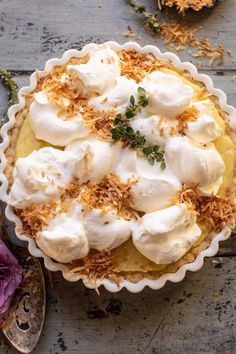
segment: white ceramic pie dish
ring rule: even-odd
[[[30,76],[30,85],[25,87],[21,88],[18,95],[19,103],[11,107],[8,111],[9,121],[1,128],[1,135],[3,140],[0,146],[0,154],[1,158],[0,169],[0,180],[2,184],[0,188],[0,199],[8,204],[8,181],[3,172],[7,164],[7,160],[4,153],[10,142],[8,135],[8,131],[13,127],[16,119],[16,113],[20,111],[25,105],[25,99],[22,93],[31,92],[35,89],[38,79],[47,75],[55,65],[63,65],[72,57],[78,57],[85,56],[95,44],[88,44],[80,51],[73,49],[66,51],[61,58],[53,58],[47,61],[44,70],[35,72]],[[102,285],[110,292],[117,292],[123,288],[125,288],[132,293],[139,292],[146,286],[156,290],[162,288],[168,280],[174,282],[180,282],[185,276],[187,270],[192,271],[197,271],[202,267],[204,258],[213,256],[218,252],[219,246],[219,242],[228,239],[232,231],[229,227],[225,227],[220,233],[214,236],[209,247],[201,252],[193,262],[185,264],[178,269],[175,273],[167,273],[154,280],[146,278],[134,283],[128,280],[124,280],[120,281],[119,286],[114,282],[108,279],[98,279],[96,285],[98,287]],[[185,70],[191,74],[192,78],[203,83],[209,92],[218,98],[220,108],[228,114],[230,123],[235,130],[236,128],[236,109],[228,104],[225,93],[218,89],[214,88],[213,83],[210,77],[204,74],[199,74],[195,66],[188,62],[181,62],[179,58],[174,54],[169,52],[161,53],[157,47],[149,45],[141,48],[136,42],[128,42],[122,45],[115,42],[106,42],[114,50],[131,49],[144,53],[151,53],[158,58],[163,59],[168,59],[177,67]],[[16,234],[19,239],[28,242],[28,248],[30,253],[34,256],[43,258],[45,267],[51,271],[61,271],[65,279],[69,281],[77,281],[81,279],[81,275],[70,273],[67,266],[55,262],[38,248],[34,240],[16,230]],[[21,220],[16,216],[11,206],[7,205],[6,210],[6,215],[7,219],[13,222],[19,229],[21,225]],[[85,279],[83,279],[85,286],[94,289],[95,285],[90,283]]]

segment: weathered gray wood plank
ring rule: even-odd
[[[233,233],[230,238],[226,241],[220,243],[220,247],[217,255],[220,256],[229,256],[236,255],[236,233]]]
[[[228,257],[236,254],[236,237],[232,236],[227,242],[223,242],[219,254],[225,257],[208,259],[200,272],[188,274],[184,281],[178,284],[169,284],[163,289],[157,292],[147,289],[140,294],[130,294],[125,291],[112,295],[102,289],[100,298],[95,292],[85,289],[81,283],[67,283],[61,280],[60,274],[54,275],[56,281],[53,288],[48,288],[48,305],[46,321],[42,337],[33,354],[80,353],[97,354],[133,354],[140,353],[177,354],[181,353],[234,354],[236,346],[236,304],[235,300],[236,282],[236,257]],[[122,43],[127,40],[122,34],[129,24],[134,32],[141,37],[140,44],[155,44],[165,51],[166,49],[159,37],[154,37],[146,31],[138,17],[128,6],[125,0],[76,0],[58,1],[36,0],[26,2],[22,0],[0,0],[0,66],[10,69],[18,73],[17,80],[20,86],[28,85],[28,77],[24,72],[43,67],[45,61],[51,57],[60,55],[67,49],[73,47],[80,48],[90,41],[101,42],[112,39]],[[222,42],[226,48],[233,48],[236,54],[235,34],[236,2],[232,0],[221,0],[213,11],[205,11],[200,15],[191,16],[192,23],[204,26],[199,35],[208,37],[215,43]],[[215,69],[203,68],[212,76],[216,87],[222,88],[227,94],[229,103],[235,105],[235,92],[236,82],[231,79],[236,73],[236,63],[232,63],[230,58],[226,58],[225,65]],[[0,115],[4,112],[6,105],[6,98],[0,83]],[[155,0],[139,0],[153,12],[156,8]],[[0,350],[0,354],[17,354],[7,345]],[[186,51],[179,54],[183,60],[189,60],[190,56]],[[8,225],[9,233],[13,233],[12,227]],[[100,314],[101,318],[90,318]]]
[[[141,37],[140,44],[153,44],[158,46],[163,50],[167,50],[159,36],[153,36],[143,27],[143,23],[128,5],[126,0],[79,0],[75,1],[71,0],[52,0],[28,1],[26,7],[26,2],[22,0],[15,1],[1,0],[0,5],[1,12],[0,19],[0,46],[1,50],[0,65],[9,69],[20,70],[30,70],[36,68],[42,68],[46,60],[54,56],[60,56],[67,48],[80,48],[88,42],[103,42],[107,40],[115,40],[122,43],[128,40],[121,34],[127,30],[129,24],[134,32]],[[236,15],[236,2],[232,0],[220,1],[214,10],[206,10],[201,14],[191,14],[184,19],[198,26],[204,26],[199,32],[200,37],[208,37],[215,43],[222,42],[226,48],[233,48],[236,54],[236,43],[233,39],[236,35],[235,19]],[[157,8],[155,0],[140,0],[150,11],[155,12]],[[223,68],[231,69],[236,67],[230,58],[226,58],[226,62]],[[187,51],[180,53],[181,58],[185,60],[191,59]],[[160,18],[173,18],[173,11],[168,16],[160,15]]]
[[[196,273],[189,273],[183,282],[176,284],[168,283],[166,287],[157,292],[147,289],[139,294],[131,294],[123,290],[119,293],[112,295],[102,289],[100,297],[93,291],[87,290],[79,283],[71,283],[59,282],[52,287],[48,289],[48,304],[46,320],[42,336],[33,354],[78,353],[101,354],[134,354],[138,353],[179,354],[199,353],[216,354],[234,354],[236,346],[236,299],[234,295],[236,290],[236,259],[232,257],[208,259],[202,270]],[[0,352],[4,354],[13,354],[17,352],[6,345]]]

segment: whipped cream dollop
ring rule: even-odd
[[[133,231],[132,237],[134,245],[138,250],[142,254],[147,258],[157,264],[169,264],[178,260],[188,251],[201,235],[201,231],[198,225],[197,225],[195,216],[189,213],[185,205],[185,204],[171,206],[171,207],[150,213],[145,214],[142,218],[140,223],[134,222],[132,227]]]
[[[60,108],[54,104],[48,101],[47,97],[45,93],[41,91],[34,94],[34,100],[31,105],[29,111],[31,126],[34,133],[37,139],[43,140],[53,145],[60,146],[64,146],[68,144],[73,140],[77,138],[81,138],[85,137],[89,134],[90,130],[83,121],[81,114],[77,114],[71,119],[64,120],[63,117],[58,117],[58,115]]]
[[[164,73],[160,71],[156,71],[146,76],[140,84],[143,88],[147,91],[149,99],[149,103],[146,108],[149,112],[153,114],[157,114],[169,117],[174,118],[183,112],[189,104],[194,92],[191,86],[186,84],[179,78],[173,75]]]
[[[138,155],[136,151],[130,150],[126,148],[121,150],[116,160],[114,155],[113,164],[113,172],[119,176],[124,183],[129,179],[136,181],[131,187],[132,195],[131,206],[138,211],[149,212],[169,206],[172,202],[172,200],[181,188],[181,183],[168,166],[162,171],[160,167],[160,164],[156,163],[154,165],[150,165],[146,158]]]
[[[221,135],[222,131],[221,127],[217,123],[214,118],[214,112],[212,109],[212,103],[208,98],[207,100],[196,102],[192,105],[199,111],[199,115],[197,121],[187,123],[186,135],[190,138],[200,143],[206,144],[213,141]]]
[[[112,89],[116,85],[117,79],[120,75],[120,67],[119,58],[117,54],[107,45],[104,44],[95,46],[89,53],[89,59],[86,64],[72,65],[67,65],[67,69],[70,74],[76,78],[80,79],[85,89],[92,93],[102,94]]]
[[[145,158],[141,156],[137,158],[137,169],[138,181],[132,187],[133,199],[131,204],[134,209],[144,212],[150,212],[161,209],[167,207],[173,203],[173,199],[181,188],[181,183],[171,170],[167,164],[165,169],[161,170],[159,163],[154,163],[153,167]]]
[[[89,211],[85,211],[84,216],[84,226],[89,243],[90,247],[97,250],[102,250],[106,249],[111,250],[117,247],[126,241],[131,237],[131,231],[130,222],[119,216],[118,215],[116,210],[110,207],[106,207],[105,209],[93,209]]]
[[[213,143],[202,145],[195,142],[187,137],[173,137],[168,139],[165,149],[165,157],[169,165],[173,171],[180,180],[190,186],[197,185],[201,187],[213,187],[215,183],[219,186],[222,182],[222,177],[224,170],[224,163],[221,156],[216,149]],[[216,193],[215,187],[212,192]],[[221,183],[219,183],[219,179],[221,179]]]
[[[115,144],[113,151],[113,157],[111,167],[111,172],[119,176],[121,180],[121,181],[126,183],[129,179],[134,180],[132,179],[136,179],[137,175],[136,162],[137,164],[137,152],[128,148],[122,148],[122,145],[118,143],[119,144]]]
[[[102,210],[100,209],[84,210],[83,206],[77,201],[72,204],[72,205],[68,211],[56,215],[42,231],[40,231],[36,240],[38,245],[46,254],[59,262],[65,263],[70,262],[76,259],[80,259],[88,255],[90,249],[95,249],[100,251],[105,250],[111,250],[117,247],[126,241],[131,237],[131,229],[130,222],[117,215],[117,211],[110,207],[108,207]]]
[[[41,231],[36,239],[37,245],[50,257],[51,257],[57,261],[63,263],[71,262],[71,261],[85,257],[89,252],[89,244],[87,239],[82,221],[82,206],[78,202],[73,204],[71,208],[66,213],[62,213],[58,214],[55,218],[50,221],[48,226]]]
[[[54,198],[58,198],[71,180],[74,178],[76,157],[72,153],[63,151],[49,147],[45,147],[37,151],[34,151],[26,157],[17,159],[13,173],[13,177],[14,181],[9,196],[9,204],[18,208],[24,208],[33,203],[39,203],[48,201]]]
[[[172,119],[162,117],[159,115],[154,115],[148,116],[146,112],[142,112],[142,113],[138,115],[132,120],[130,120],[130,125],[134,131],[139,131],[143,135],[144,135],[148,143],[153,145],[157,144],[164,148],[167,138],[171,136],[170,134],[172,128],[176,128],[177,122]]]
[[[90,136],[87,140],[76,140],[66,146],[65,151],[68,151],[74,154],[75,158],[77,159],[76,164],[76,177],[79,178],[80,182],[84,183],[88,181],[98,181],[102,179],[105,175],[109,173],[113,155],[112,144],[98,139],[94,136]]]
[[[113,109],[118,113],[124,113],[129,103],[129,101],[132,94],[135,98],[137,94],[137,88],[138,86],[135,81],[124,76],[117,77],[116,85],[107,93],[100,96],[94,97],[89,100],[89,103],[95,107],[98,111]]]

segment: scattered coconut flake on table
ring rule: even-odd
[[[166,45],[167,45],[173,50],[180,51],[188,48],[197,50],[195,52],[189,51],[193,58],[199,58],[200,62],[198,64],[200,67],[202,63],[201,60],[208,59],[208,65],[211,66],[214,64],[223,65],[226,53],[230,58],[234,57],[232,50],[229,48],[225,49],[222,44],[212,45],[209,38],[206,37],[200,38],[195,33],[202,28],[200,27],[193,29],[186,25],[181,24],[177,22],[160,22],[156,15],[148,12],[144,6],[134,1],[128,1],[129,5],[133,8],[134,11],[142,16],[145,22],[145,27],[153,33],[160,35]],[[189,4],[189,8],[195,6],[195,9],[200,9],[200,6],[212,6],[214,2],[213,0],[198,1],[194,1],[178,0],[180,1],[171,0],[163,1],[159,0],[158,3],[159,7],[164,4],[178,4],[182,6]]]
[[[159,10],[160,8],[161,10],[163,6],[174,7],[174,6],[177,8],[178,12],[184,15],[186,10],[191,9],[196,10],[194,11],[199,11],[204,7],[211,7],[215,4],[216,0],[157,0]]]
[[[210,42],[209,38],[198,39],[196,33],[200,28],[193,30],[186,26],[175,22],[171,23],[162,23],[161,28],[160,35],[166,44],[168,44],[172,47],[178,51],[186,49],[186,47],[195,48],[197,51],[191,54],[193,58],[209,59],[209,66],[212,66],[217,60],[217,65],[224,65],[225,50],[222,44],[217,44],[216,46],[212,46]]]
[[[121,34],[125,37],[131,38],[135,41],[137,41],[141,40],[141,37],[139,36],[134,32],[133,31],[131,27],[129,26],[127,26],[127,31],[126,31]]]

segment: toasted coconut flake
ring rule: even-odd
[[[186,131],[188,122],[192,122],[197,121],[199,114],[199,112],[196,107],[192,106],[192,107],[187,108],[184,112],[177,117],[177,130],[178,134],[184,135]]]
[[[117,261],[111,254],[110,250],[105,250],[98,252],[94,250],[90,252],[90,254],[79,261],[79,266],[74,266],[72,262],[72,267],[70,270],[71,273],[80,273],[82,276],[87,278],[89,282],[93,283],[97,292],[99,293],[98,289],[96,285],[97,279],[109,278],[113,280],[118,284],[118,280],[115,274],[115,269],[117,265]]]
[[[134,183],[136,183],[136,180],[131,180],[129,179],[127,183],[123,183],[117,175],[110,173],[104,177],[104,179],[100,182],[90,182],[85,184],[81,187],[81,191],[79,195],[80,200],[86,208],[91,209],[97,208],[102,209],[106,208],[108,206],[114,207],[117,211],[119,215],[128,220],[129,220],[133,217],[138,217],[137,212],[130,208],[130,202],[132,199],[132,193],[131,188]]]
[[[65,65],[59,66],[54,67],[53,69],[47,76],[40,79],[37,85],[36,92],[43,90],[46,94],[50,102],[56,104],[60,109],[59,117],[63,117],[65,119],[69,119],[74,117],[76,111],[78,106],[80,106],[80,103],[83,98],[79,96],[81,94],[79,86],[76,89],[75,86],[70,84],[73,79],[70,75],[66,70],[67,64],[79,64],[86,63],[89,57],[85,56],[80,58],[71,58]],[[62,80],[63,75],[66,75],[66,79]]]
[[[186,49],[186,46],[190,47],[194,47],[198,52],[192,54],[192,57],[197,58],[205,59],[209,59],[209,66],[212,66],[217,60],[217,64],[220,65],[224,64],[224,57],[225,51],[224,47],[220,44],[214,47],[210,43],[209,38],[203,38],[199,41],[196,35],[196,31],[200,28],[192,30],[186,26],[175,22],[170,23],[162,23],[160,34],[166,44],[174,45],[177,50],[181,50]]]
[[[187,126],[188,122],[192,122],[197,121],[199,114],[199,112],[195,106],[194,106],[187,108],[185,111],[176,118],[176,122],[177,122],[176,126],[173,126],[169,128],[169,134],[172,136],[181,135],[185,135],[186,133]],[[162,137],[163,132],[163,128],[160,128],[160,134]]]
[[[44,81],[42,89],[46,91],[49,100],[60,108],[60,112],[58,113],[58,117],[65,120],[72,119],[76,116],[75,115],[81,114],[84,121],[92,131],[96,132],[101,138],[111,140],[111,131],[114,126],[115,112],[111,109],[108,111],[97,111],[93,106],[88,104],[87,98],[79,96],[79,93],[74,90],[71,90],[66,82],[61,82],[61,73],[59,74],[53,73],[51,77],[50,76]]]
[[[129,207],[130,201],[132,198],[131,186],[137,181],[133,180],[129,180],[128,183],[122,183],[119,178],[119,177],[113,174],[108,174],[101,182],[95,183],[90,182],[82,185],[80,185],[78,179],[70,182],[59,200],[55,200],[45,203],[31,204],[25,209],[15,209],[15,212],[21,220],[23,224],[23,232],[31,237],[36,238],[38,234],[43,228],[48,226],[49,222],[56,217],[59,213],[67,212],[73,202],[79,197],[80,201],[84,204],[84,207],[90,209],[99,208],[104,209],[109,206],[110,206],[116,209],[119,215],[128,220],[130,220],[132,217],[139,218],[138,212]]]
[[[77,179],[75,179],[69,183],[66,188],[65,193],[66,197],[70,198],[71,199],[76,199],[78,196],[80,192],[80,187],[79,180]]]
[[[128,26],[127,31],[122,33],[123,36],[126,37],[131,38],[136,41],[140,40],[141,38],[139,35],[138,37],[136,33],[134,33],[134,32],[130,26]]]
[[[204,7],[212,7],[216,1],[217,0],[158,0],[158,5],[160,9],[163,6],[174,7],[174,5],[177,9],[179,13],[184,14],[186,10],[190,8],[196,11],[198,11],[202,9]]]
[[[23,209],[19,209],[15,208],[15,212],[21,220],[23,224],[23,232],[31,237],[36,238],[38,234],[43,228],[48,226],[49,222],[56,217],[59,213],[67,212],[70,207],[77,196],[75,191],[78,185],[78,181],[76,180],[69,183],[67,187],[62,194],[61,199],[56,199],[48,202],[42,203],[37,203],[39,204],[34,203],[30,204],[27,208]]]
[[[28,92],[24,92],[23,91],[22,96],[32,98],[33,97],[33,93]]]
[[[140,82],[145,76],[154,71],[159,69],[163,64],[156,58],[151,54],[145,54],[137,52],[133,50],[123,50],[119,52],[118,53],[120,59],[121,67],[121,75],[123,75],[138,82]]]
[[[111,130],[115,127],[114,122],[116,115],[115,111],[111,109],[107,111],[97,111],[91,106],[87,104],[85,104],[81,111],[81,113],[83,116],[83,120],[92,131],[99,135],[102,139],[112,141]]]
[[[188,28],[186,26],[182,25],[179,23],[171,22],[173,23],[164,23],[162,24],[160,34],[166,44],[174,44],[178,50],[185,49],[185,46],[188,45],[193,46],[191,45],[197,41],[197,39],[196,34]]]
[[[232,49],[228,48],[226,51],[229,57],[234,58],[234,55]]]
[[[217,196],[213,196],[207,197],[198,195],[197,186],[192,188],[188,187],[184,185],[182,190],[179,195],[178,202],[181,203],[185,203],[189,210],[193,211],[197,216],[197,220],[201,223],[205,224],[212,232],[218,232],[222,230],[225,225],[229,226],[231,228],[235,228],[236,218],[236,196],[228,193],[223,197]]]
[[[60,204],[58,200],[53,200],[53,201],[46,203],[33,204],[29,205],[26,209],[15,209],[15,212],[22,221],[23,225],[23,229],[24,233],[36,239],[38,233],[42,228],[47,226],[49,223],[56,215],[61,208]]]
[[[212,94],[208,92],[206,88],[204,87],[205,86],[201,87],[197,95],[197,99],[200,100],[204,100],[210,97],[211,95],[212,97]]]

